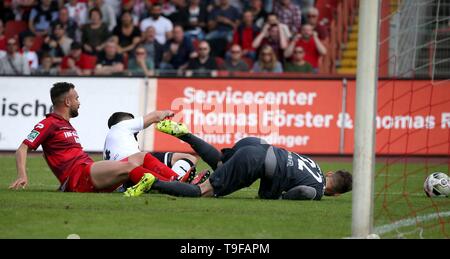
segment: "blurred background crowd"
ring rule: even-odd
[[[293,72],[309,74],[318,73],[322,58],[327,55],[329,39],[329,27],[326,19],[319,20],[319,11],[314,0],[251,0],[247,1],[233,0],[4,0],[0,5],[0,75],[121,75],[156,76],[160,75],[191,76],[215,76],[223,71],[230,73],[274,73]]]

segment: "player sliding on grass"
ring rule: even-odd
[[[136,153],[121,161],[104,161],[94,162],[83,150],[76,131],[70,123],[70,119],[77,117],[80,104],[79,97],[73,84],[64,82],[54,84],[50,91],[54,112],[46,115],[45,119],[38,123],[16,151],[16,162],[18,177],[10,186],[11,189],[25,188],[28,183],[26,168],[27,153],[29,149],[34,150],[42,144],[44,157],[48,165],[61,184],[59,190],[70,192],[112,192],[120,185],[129,180],[136,184],[125,192],[125,196],[138,196],[150,189],[155,180],[155,176],[162,178],[166,174],[178,175],[150,154],[142,153]],[[144,127],[173,115],[172,111],[155,111],[143,117]]]
[[[309,158],[268,144],[264,140],[257,138],[245,138],[239,141],[230,149],[223,149],[222,154],[212,146],[190,133],[184,125],[168,120],[162,120],[157,126],[158,130],[177,137],[186,142],[215,170],[211,177],[199,186],[176,182],[156,182],[152,188],[164,193],[179,196],[199,197],[224,196],[250,185],[260,178],[259,197],[263,199],[315,200],[320,200],[323,195],[334,196],[350,191],[352,187],[352,175],[345,171],[328,172],[325,177],[318,164]]]
[[[133,114],[124,112],[116,112],[112,114],[108,120],[108,124],[109,130],[106,137],[103,154],[105,160],[121,160],[133,154],[141,152],[139,146],[136,136],[139,132],[148,126],[144,124],[145,117],[139,117],[135,118]],[[169,167],[178,175],[168,174],[156,176],[160,180],[167,181],[178,180],[184,182],[190,182],[194,180],[195,174],[195,165],[197,161],[197,157],[186,153],[158,152],[150,153],[150,154]],[[192,183],[199,183],[204,181],[209,175],[202,174],[198,174],[204,177],[197,179]],[[117,190],[121,191],[125,190],[127,186],[133,186],[129,181],[122,187]]]
[[[139,148],[139,144],[137,140],[137,134],[144,129],[143,117],[142,116],[135,118],[133,114],[125,112],[114,112],[108,120],[108,126],[109,130],[106,137],[104,146],[103,155],[104,160],[121,160],[135,153],[141,152]],[[197,163],[197,157],[187,153],[165,152],[149,152],[156,158],[174,171],[180,176],[183,176],[188,170]]]

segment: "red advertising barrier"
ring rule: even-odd
[[[178,113],[173,120],[185,123],[192,132],[218,148],[230,147],[240,139],[249,135],[264,138],[270,143],[301,153],[312,154],[340,154],[341,127],[345,128],[343,153],[351,154],[353,150],[353,141],[355,86],[355,81],[348,82],[346,101],[346,113],[342,115],[343,85],[341,80],[305,80],[219,79],[159,79],[157,90],[157,109],[171,109]],[[379,85],[377,127],[377,154],[423,154],[444,155],[449,153],[450,133],[450,83],[432,86],[423,81],[381,81]],[[186,144],[171,136],[156,132],[154,142],[154,151],[175,151],[192,152],[191,148]]]

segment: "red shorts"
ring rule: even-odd
[[[90,164],[81,164],[74,168],[70,174],[69,177],[69,181],[65,190],[65,191],[70,192],[96,192],[96,189],[91,179],[90,171],[92,163]]]
[[[91,167],[93,163],[88,164],[81,164],[74,168],[69,176],[69,179],[65,191],[68,192],[112,192],[118,188],[122,184],[117,184],[117,185],[109,188],[98,190],[94,185],[91,178]]]

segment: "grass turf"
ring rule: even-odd
[[[304,201],[264,200],[256,199],[258,182],[250,187],[223,198],[181,198],[158,194],[150,194],[135,198],[124,198],[120,193],[61,193],[55,191],[59,184],[41,156],[30,156],[28,162],[29,187],[24,190],[12,191],[7,188],[16,176],[14,156],[1,156],[0,161],[0,238],[65,238],[73,232],[84,238],[181,238],[185,239],[196,238],[262,238],[339,238],[351,236],[351,192],[335,198],[325,197],[319,202]],[[319,162],[324,172],[341,168],[351,168],[351,163],[327,162]],[[410,196],[411,201],[421,208],[432,200],[418,194]],[[392,222],[392,212],[381,210],[379,217],[380,224]],[[423,237],[440,237],[444,234],[438,224]],[[409,215],[411,208],[403,205],[398,207],[401,215]],[[417,237],[417,233],[405,234],[406,237]],[[442,225],[448,233],[450,223]],[[415,185],[421,184],[422,179],[417,177]],[[199,169],[206,167],[205,163],[200,163]],[[391,170],[403,170],[400,166]],[[393,199],[399,195],[388,195]],[[382,208],[383,202],[376,206]],[[393,237],[390,232],[386,237]]]

